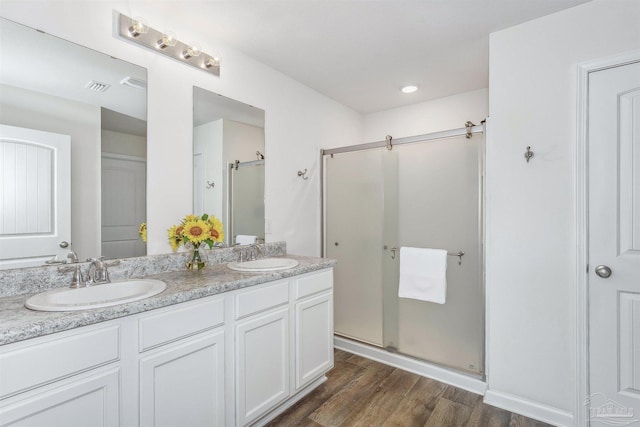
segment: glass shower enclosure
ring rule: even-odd
[[[462,131],[460,136],[431,139],[387,147],[370,148],[363,146],[323,151],[324,255],[339,260],[335,270],[334,311],[335,334],[482,377],[484,362],[484,301],[482,236],[483,134],[478,132],[469,140]],[[448,250],[446,304],[440,304],[398,297],[400,247],[434,248]]]
[[[228,234],[227,240],[230,245],[236,244],[236,235],[248,235],[257,236],[258,242],[265,242],[264,216],[264,177],[265,159],[245,162],[229,163],[228,168],[228,222],[227,226]]]

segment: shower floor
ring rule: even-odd
[[[335,350],[335,367],[327,375],[327,381],[271,422],[267,426],[349,426],[400,426],[404,427],[421,426],[446,427],[450,426],[505,427],[513,426],[524,427],[551,427],[547,424],[484,404],[481,396],[414,374],[339,350]]]

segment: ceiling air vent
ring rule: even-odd
[[[84,87],[94,92],[101,93],[106,92],[111,86],[111,85],[104,83],[92,80]]]
[[[146,90],[147,85],[146,81],[127,76],[128,77],[126,77],[120,81],[120,84],[138,89]]]

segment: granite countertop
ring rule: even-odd
[[[53,312],[35,311],[25,308],[24,303],[33,293],[0,298],[0,346],[74,328],[93,324],[180,303],[310,272],[332,267],[336,264],[336,260],[290,255],[286,254],[287,258],[297,259],[299,266],[286,270],[256,273],[242,272],[230,270],[225,264],[208,265],[204,270],[198,271],[181,270],[145,276],[144,278],[152,278],[164,281],[167,285],[166,290],[159,294],[145,299],[119,305],[82,311]],[[109,286],[106,284],[97,286]]]

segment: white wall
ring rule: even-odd
[[[488,116],[488,89],[480,89],[430,101],[370,114],[364,117],[364,142],[374,142],[384,140],[387,134],[397,138],[455,129],[464,127],[465,122],[469,120],[478,125]]]
[[[215,40],[204,40],[188,22],[176,22],[173,17],[158,13],[151,3],[116,1],[91,2],[47,1],[2,1],[2,16],[136,64],[148,68],[148,182],[153,183],[148,189],[148,254],[170,252],[165,230],[192,210],[192,94],[194,85],[266,110],[265,136],[267,161],[266,166],[266,214],[271,233],[270,241],[285,240],[291,253],[320,255],[320,205],[318,173],[319,150],[330,145],[347,145],[361,140],[362,117],[349,109],[270,68]],[[216,77],[113,37],[112,14],[113,8],[130,16],[143,16],[151,26],[159,29],[170,28],[183,40],[201,40],[203,50],[219,53],[222,59],[221,78]],[[296,170],[309,168],[311,180],[303,181],[296,176]]]
[[[223,154],[225,163],[232,163],[236,160],[244,162],[257,160],[256,150],[264,154],[265,143],[264,142],[264,129],[254,126],[230,120],[223,120],[223,135],[224,143]]]
[[[146,137],[102,129],[101,134],[101,151],[108,153],[126,155],[146,158]]]
[[[202,198],[203,212],[193,212],[198,215],[205,213],[215,215],[226,225],[226,213],[223,207],[223,202],[225,191],[225,183],[223,161],[223,120],[222,119],[203,124],[194,128],[194,154],[199,153],[202,157],[202,170],[203,176],[200,188],[196,190],[201,192]],[[206,188],[206,181],[214,182],[214,188]]]
[[[489,301],[489,390],[504,396],[512,395],[568,412],[573,412],[574,386],[576,251],[576,212],[575,205],[577,64],[635,49],[640,49],[640,2],[595,1],[492,34],[490,40],[490,123],[487,146],[487,237],[486,276]],[[527,145],[536,153],[528,165],[523,156]]]
[[[100,254],[100,209],[101,205],[100,192],[95,190],[100,189],[100,109],[93,106],[11,86],[2,85],[0,101],[0,122],[4,124],[67,135],[71,136],[71,177],[73,184],[71,190],[71,244],[81,260]]]

